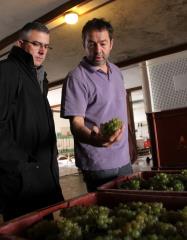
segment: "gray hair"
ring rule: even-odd
[[[39,22],[30,22],[25,25],[23,27],[20,31],[19,35],[19,39],[24,39],[26,40],[30,31],[35,30],[41,32],[45,32],[43,33],[49,34],[49,29],[43,24]]]

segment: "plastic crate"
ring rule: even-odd
[[[10,236],[6,235],[8,236],[0,236],[0,240],[24,240],[26,239],[15,236]]]
[[[106,206],[112,208],[120,203],[130,202],[134,201],[151,202],[162,202],[166,208],[171,209],[180,209],[187,205],[187,198],[183,197],[173,197],[172,199],[168,196],[159,196],[143,195],[125,194],[121,192],[108,192],[103,192],[90,193],[77,198],[75,198],[66,202],[49,207],[36,212],[31,213],[21,217],[15,219],[6,223],[0,227],[0,237],[4,234],[15,235],[19,236],[25,230],[30,226],[35,223],[39,221],[44,217],[51,213],[52,213],[63,208],[71,207],[79,205],[86,206],[95,205],[99,205]]]
[[[162,173],[177,174],[181,173],[181,170],[162,170],[160,171],[145,171],[133,173],[132,175],[127,176],[123,176],[118,178],[103,185],[99,187],[98,188],[99,191],[105,191],[122,192],[130,194],[136,194],[155,195],[174,196],[182,196],[187,197],[187,191],[166,191],[148,190],[133,190],[119,189],[119,185],[125,182],[133,179],[139,177],[139,178],[147,180],[157,174]]]

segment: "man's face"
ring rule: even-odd
[[[110,40],[108,31],[106,30],[102,30],[100,31],[96,30],[92,30],[92,31],[87,33],[84,44],[86,55],[89,61],[95,66],[101,66],[105,65],[108,58],[112,49],[113,44],[113,40]]]
[[[23,48],[26,52],[30,53],[33,57],[34,65],[38,67],[38,66],[42,65],[43,61],[45,60],[48,49],[49,43],[49,34],[35,30],[31,30],[28,34],[27,40],[26,38],[25,40],[20,40],[21,43],[19,44],[21,48]]]

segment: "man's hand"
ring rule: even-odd
[[[96,126],[95,125],[92,129],[91,134],[91,141],[94,146],[103,147],[109,147],[113,144],[121,140],[125,127],[123,126],[115,132],[114,133],[114,134],[109,137],[103,136],[101,133],[100,129]]]
[[[84,117],[79,116],[75,116],[70,119],[71,128],[72,134],[73,132],[74,137],[78,139],[78,141],[88,144],[98,147],[109,147],[113,144],[121,140],[125,127],[123,126],[116,131],[110,136],[105,136],[101,133],[101,129],[96,126],[93,126],[92,129],[87,128],[85,125],[84,121]]]

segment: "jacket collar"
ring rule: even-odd
[[[16,46],[14,46],[11,50],[10,54],[9,54],[8,58],[13,60],[14,61],[18,62],[20,66],[32,80],[37,87],[41,94],[41,91],[37,78],[36,68],[35,68],[32,55],[26,52],[21,48]]]
[[[34,64],[32,55],[26,52],[26,51],[19,47],[15,46],[11,49],[9,56],[7,57],[10,58],[14,58],[26,65],[31,67],[34,68]]]

